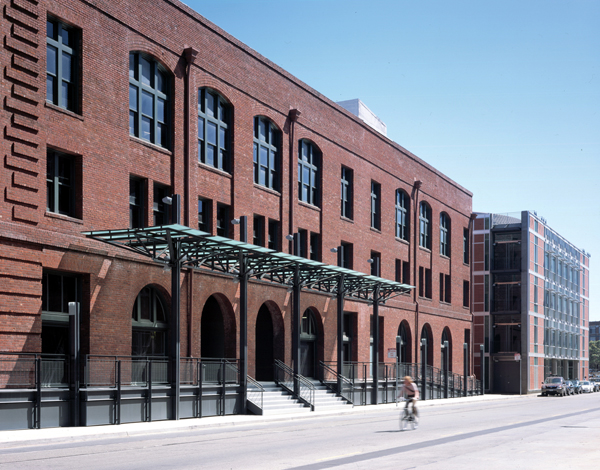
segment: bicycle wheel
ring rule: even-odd
[[[418,416],[413,415],[411,422],[412,428],[414,430],[416,430],[418,428],[419,420]]]
[[[409,412],[405,409],[400,415],[400,430],[403,431],[407,429],[409,421],[408,422],[409,416]]]

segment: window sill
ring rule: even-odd
[[[395,239],[399,242],[408,246],[410,246],[410,242],[401,238],[396,237]]]
[[[232,176],[231,174],[227,172],[203,163],[202,162],[198,162],[198,167],[203,169],[228,178],[231,180]]]
[[[81,219],[70,216],[60,214],[47,211],[45,213],[46,218],[47,217],[57,219],[82,225],[83,225],[83,220]]]
[[[419,248],[420,250],[428,253],[431,254],[431,249],[424,247],[423,247],[419,245]]]
[[[380,234],[383,232],[379,229],[372,227],[370,227],[370,231]]]
[[[54,104],[50,102],[46,101],[45,103],[45,107],[54,111],[56,111],[76,119],[81,121],[85,121],[84,120],[83,116],[74,112],[61,107]]]
[[[449,261],[450,260],[450,256],[445,255],[440,253],[440,257],[443,259],[445,259]]]
[[[279,197],[281,197],[281,193],[278,191],[259,184],[260,183],[254,183],[254,188],[257,189],[261,190]]]
[[[169,150],[159,146],[150,142],[134,136],[130,135],[129,134],[130,140],[131,141],[140,144],[149,148],[170,156],[172,155],[172,151]]]
[[[422,300],[430,301],[431,303],[432,299],[431,298],[423,297],[419,296],[419,299]]]
[[[298,204],[307,208],[310,209],[317,211],[317,212],[321,212],[321,209],[318,207],[309,203],[299,200],[298,199]]]
[[[346,217],[344,216],[340,216],[340,220],[341,220],[348,223],[354,224],[354,220]]]

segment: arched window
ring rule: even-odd
[[[445,370],[452,371],[452,345],[451,334],[449,328],[445,327],[443,331],[441,339],[442,353],[442,370],[445,371]],[[445,344],[447,341],[447,350]]]
[[[156,289],[150,286],[146,286],[139,293],[134,303],[132,311],[132,356],[167,356],[167,351],[168,327],[167,312],[164,301]]]
[[[281,133],[273,123],[265,117],[258,116],[254,118],[254,182],[271,189],[279,190],[279,184],[280,152]]]
[[[302,139],[299,144],[298,175],[298,194],[299,200],[312,205],[318,206],[321,153],[311,142]]]
[[[198,160],[202,163],[215,168],[228,172],[230,171],[229,147],[230,109],[231,108],[227,101],[220,95],[214,91],[206,88],[201,88],[198,93]]]
[[[420,206],[419,218],[420,224],[420,246],[426,248],[431,249],[431,209],[427,203],[421,201]]]
[[[165,69],[154,59],[144,54],[131,52],[129,56],[129,126],[131,135],[165,148],[169,145],[169,76]]]
[[[440,254],[444,256],[450,257],[450,220],[449,216],[445,213],[440,213]]]
[[[410,200],[407,194],[402,190],[398,189],[396,192],[396,203],[395,207],[396,211],[396,219],[395,223],[396,228],[395,233],[396,238],[408,241],[409,239],[409,208]]]

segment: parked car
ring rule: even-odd
[[[589,393],[593,393],[594,389],[594,387],[591,383],[590,381],[583,381],[582,380],[581,385],[582,392]]]
[[[563,377],[557,376],[549,376],[544,381],[541,386],[541,396],[553,395],[566,396],[567,394],[567,388]]]
[[[573,381],[567,380],[566,379],[565,384],[567,391],[567,395],[574,395],[575,393],[574,386],[572,382]]]
[[[580,394],[582,393],[581,384],[579,380],[575,379],[572,380],[574,391],[576,394]]]
[[[600,391],[600,379],[592,379],[591,382],[593,384],[594,388],[594,392],[596,392]]]

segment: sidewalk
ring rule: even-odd
[[[67,427],[4,431],[0,431],[0,445],[14,443],[45,443],[89,440],[101,438],[119,438],[137,435],[152,434],[168,432],[178,432],[203,428],[230,426],[241,426],[272,422],[280,422],[309,419],[331,415],[364,414],[388,411],[396,409],[396,403],[376,405],[356,406],[338,411],[316,411],[304,414],[286,414],[262,416],[248,415],[233,415],[184,419],[177,421],[159,421],[83,427]],[[489,395],[420,401],[419,408],[476,402],[480,402],[537,397],[537,393],[528,395]]]

